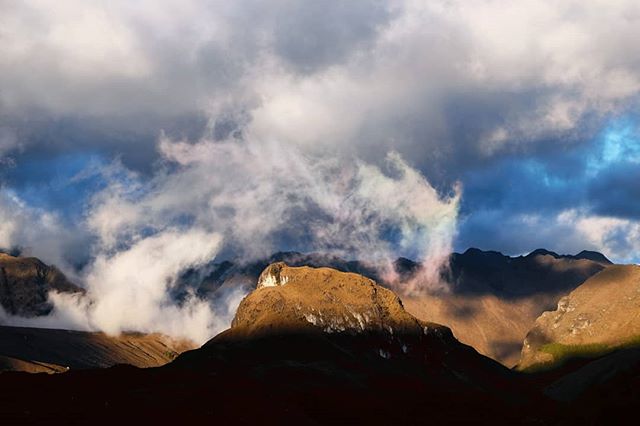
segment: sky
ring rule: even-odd
[[[158,279],[170,278],[183,268],[213,257],[257,258],[278,250],[323,251],[375,260],[403,255],[434,265],[431,277],[450,251],[476,247],[517,255],[542,247],[562,253],[598,250],[617,262],[640,262],[640,49],[640,4],[635,0],[523,1],[480,0],[296,2],[288,0],[188,1],[0,1],[0,244],[53,262],[82,282],[109,281],[107,264],[124,265],[118,256],[151,256],[141,248],[170,253],[184,235],[193,235],[193,252]]]

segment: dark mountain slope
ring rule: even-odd
[[[69,368],[73,369],[104,368],[119,364],[128,364],[140,367],[157,367],[173,360],[178,354],[194,347],[192,343],[173,339],[157,334],[130,333],[119,336],[109,336],[103,333],[49,329],[0,326],[0,356],[3,360],[0,371],[33,371],[54,372],[65,371]]]
[[[48,292],[53,291],[72,293],[85,291],[71,282],[55,267],[46,265],[37,258],[29,257],[16,257],[0,252],[0,303],[5,311],[12,315],[27,317],[46,315],[51,312],[53,307],[48,301]]]

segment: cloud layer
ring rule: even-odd
[[[640,6],[634,0],[546,1],[378,1],[301,3],[290,1],[104,1],[88,2],[70,0],[59,2],[0,2],[0,246],[18,245],[74,274],[107,306],[146,294],[154,303],[138,315],[123,314],[110,325],[97,302],[78,309],[87,326],[111,330],[157,323],[168,333],[187,321],[196,321],[203,335],[220,323],[217,309],[194,300],[180,307],[164,300],[178,271],[213,257],[256,257],[280,249],[320,250],[381,264],[400,255],[420,259],[431,266],[409,292],[434,282],[447,251],[475,246],[518,254],[542,246],[559,251],[602,250],[617,261],[640,262],[637,234],[640,225],[638,132],[640,80]],[[130,265],[139,263],[149,280],[119,274]],[[193,240],[193,252],[180,251],[183,235]],[[169,311],[166,323],[155,320]]]

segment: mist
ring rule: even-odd
[[[558,251],[601,250],[616,260],[637,260],[639,220],[637,205],[637,158],[626,154],[605,163],[616,146],[637,146],[639,71],[636,44],[639,34],[637,1],[548,3],[528,0],[515,5],[505,1],[357,2],[325,1],[319,6],[286,1],[182,2],[83,2],[71,0],[56,4],[41,2],[3,2],[0,17],[0,202],[0,248],[15,249],[54,264],[87,290],[86,297],[50,294],[55,308],[50,317],[30,320],[5,317],[8,322],[43,322],[50,326],[105,331],[157,331],[202,342],[228,325],[243,289],[211,302],[192,295],[178,302],[170,296],[183,272],[227,259],[249,262],[282,250],[315,251],[369,263],[402,295],[447,288],[439,278],[453,247],[482,246],[512,254],[552,244]],[[401,282],[390,263],[400,255],[421,262],[423,269],[409,282]],[[608,123],[628,115],[630,133],[613,132],[599,156],[596,141]],[[76,175],[74,167],[90,158],[96,159]],[[44,204],[48,191],[65,193]],[[586,166],[595,175],[576,180]],[[63,180],[62,189],[49,185],[56,178]],[[69,167],[68,154],[79,163]]]
[[[157,332],[190,339],[200,344],[228,326],[245,289],[232,290],[214,303],[191,295],[179,302],[171,298],[170,291],[184,271],[203,266],[225,253],[246,262],[266,257],[284,247],[301,251],[315,251],[363,261],[374,266],[403,293],[412,293],[442,286],[438,271],[446,264],[455,234],[461,189],[458,184],[445,194],[439,194],[418,170],[412,168],[397,152],[390,152],[376,165],[354,157],[308,154],[293,146],[275,142],[230,139],[221,141],[204,138],[195,142],[171,139],[163,135],[157,141],[162,160],[153,176],[146,180],[116,161],[93,173],[101,173],[107,184],[88,201],[83,222],[77,227],[91,238],[91,260],[74,276],[87,291],[86,297],[50,294],[55,311],[46,319],[8,320],[14,323],[103,331],[112,335],[126,331]],[[400,255],[420,261],[424,266],[422,273],[410,283],[402,283],[394,275],[392,263]],[[47,229],[39,229],[38,233],[47,235]]]

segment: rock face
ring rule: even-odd
[[[536,321],[535,325],[527,335],[523,346],[520,368],[526,368],[539,364],[551,364],[573,356],[591,356],[601,354],[609,350],[626,344],[640,337],[640,265],[614,265],[594,276],[559,301],[556,310],[543,313]]]
[[[313,370],[320,364],[324,365],[321,381],[355,380],[362,385],[379,374],[395,375],[399,370],[412,375],[416,381],[428,380],[429,386],[441,386],[447,389],[466,389],[472,382],[474,389],[493,390],[508,388],[511,378],[509,371],[495,362],[478,354],[474,349],[457,341],[448,327],[422,321],[409,314],[396,294],[362,275],[337,271],[330,268],[290,267],[281,262],[268,266],[260,276],[255,290],[243,299],[238,308],[230,329],[213,338],[198,350],[182,354],[171,366],[212,369],[212,358],[235,364],[239,352],[243,360],[252,360],[243,366],[251,375],[258,365],[262,375],[289,369],[290,365],[307,366]],[[358,370],[358,378],[352,376]]]
[[[51,312],[52,306],[48,301],[48,292],[53,291],[74,293],[85,291],[71,282],[56,268],[45,264],[36,258],[15,257],[4,253],[0,253],[0,303],[5,311],[10,314],[27,317],[46,315]]]
[[[326,333],[352,333],[375,332],[383,333],[410,332],[422,333],[423,328],[427,326],[405,311],[401,301],[393,292],[378,285],[372,280],[361,275],[341,272],[329,268],[289,267],[281,262],[273,264],[266,268],[259,278],[256,290],[247,296],[240,304],[232,325],[232,330],[252,335],[268,333],[272,330],[279,332],[283,330],[320,330]]]
[[[435,407],[428,414],[435,422],[455,422],[468,417],[467,409],[477,408],[482,421],[500,411],[501,417],[514,419],[513,405],[521,404],[521,389],[516,389],[516,378],[509,370],[456,340],[448,327],[418,320],[408,313],[397,295],[366,277],[329,268],[291,267],[281,262],[268,266],[260,275],[255,289],[240,304],[230,329],[213,338],[199,349],[182,354],[178,359],[164,368],[171,371],[187,371],[214,376],[220,385],[226,380],[252,383],[266,394],[277,395],[278,402],[284,404],[288,413],[303,411],[308,418],[303,423],[361,422],[386,423],[410,422],[424,415],[424,405]],[[485,409],[489,406],[505,408],[495,411]],[[253,407],[257,402],[250,398],[247,403]],[[308,407],[320,404],[314,411]]]

